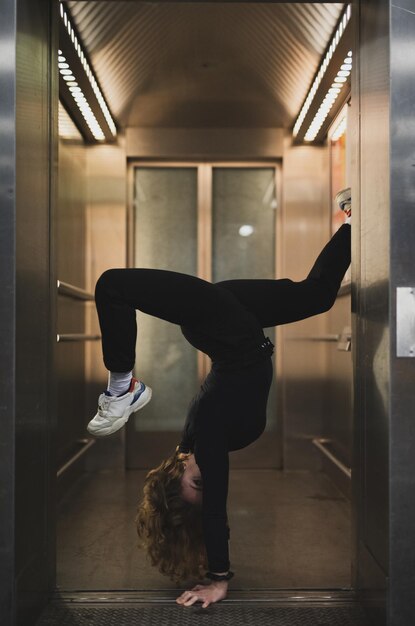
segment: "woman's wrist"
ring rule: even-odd
[[[229,584],[229,581],[225,580],[219,581],[211,580],[210,583],[211,585],[216,587],[220,589],[227,589]]]
[[[205,574],[205,576],[215,582],[229,581],[234,575],[235,574],[231,571],[229,570],[225,572],[212,572],[210,571]]]

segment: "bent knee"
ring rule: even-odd
[[[337,297],[337,291],[324,281],[320,279],[308,278],[306,282],[310,285],[312,290],[309,295],[310,299],[313,303],[313,307],[315,310],[315,314],[320,314],[329,311],[333,306]]]
[[[122,270],[118,269],[108,269],[101,274],[96,283],[95,290],[95,299],[101,295],[114,287],[117,283],[117,278],[119,274]]]
[[[324,290],[324,294],[321,298],[320,303],[321,310],[319,311],[322,313],[329,311],[333,306],[335,302],[337,297],[337,293],[335,293],[331,290],[327,288]]]

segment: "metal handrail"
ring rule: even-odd
[[[287,340],[292,341],[297,341],[328,342],[338,342],[340,338],[340,334],[323,334],[321,335],[307,335],[295,336],[287,337]]]
[[[320,438],[313,438],[312,443],[332,462],[350,479],[352,475],[352,470],[348,467],[329,450],[327,449],[326,445],[332,441],[330,439]]]
[[[96,443],[95,439],[90,440],[88,439],[82,439],[77,442],[83,445],[82,446],[81,449],[76,453],[63,465],[59,469],[56,474],[57,478],[58,478],[82,456],[86,453],[89,448]]]
[[[350,294],[351,292],[351,281],[347,281],[341,285],[339,290],[337,294],[337,297],[339,297]]]
[[[78,300],[91,301],[95,300],[94,295],[83,289],[62,281],[57,280],[57,286],[58,294],[73,298]]]
[[[96,334],[72,333],[70,334],[57,334],[57,343],[67,342],[88,341],[99,341],[102,335]]]
[[[351,348],[352,336],[350,327],[345,327],[340,334],[305,335],[287,337],[287,341],[299,341],[320,342],[337,343],[337,349],[340,351],[350,352]]]

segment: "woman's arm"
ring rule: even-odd
[[[195,448],[195,459],[200,469],[203,483],[202,510],[202,519],[204,539],[208,560],[209,572],[214,573],[228,572],[230,567],[229,554],[229,532],[227,512],[227,504],[229,473],[229,457],[225,435],[221,428],[211,430],[206,427],[199,433]]]
[[[229,557],[229,531],[226,505],[228,492],[229,470],[229,462],[227,441],[223,428],[223,422],[217,419],[219,414],[211,414],[198,424],[195,451],[195,460],[202,474],[203,486],[202,516],[204,539],[207,554],[210,573],[218,575],[227,575],[230,566]],[[222,600],[227,596],[228,580],[217,581],[213,580],[207,585],[197,585],[191,589],[184,592],[177,598],[176,602],[185,606],[190,606],[199,601],[203,603],[201,608],[206,608],[209,604]]]

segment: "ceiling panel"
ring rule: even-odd
[[[343,7],[343,3],[269,3],[125,2],[69,1],[68,5],[82,38],[111,109],[121,126],[132,125],[147,127],[248,127],[291,126],[295,120]]]

